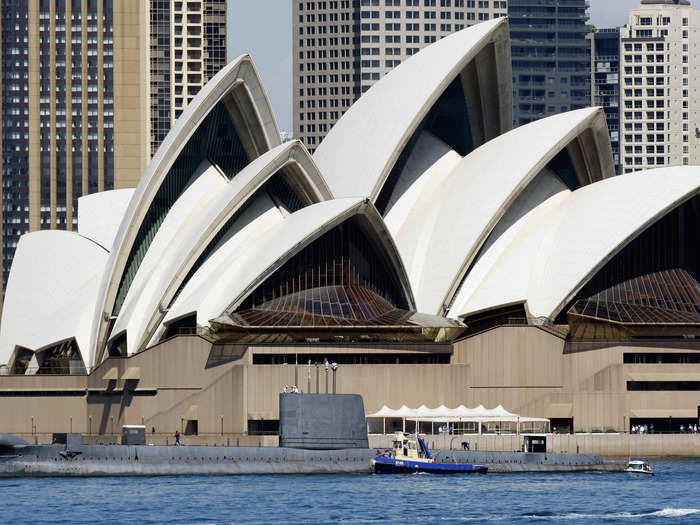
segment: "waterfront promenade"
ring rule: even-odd
[[[700,434],[655,434],[580,433],[576,434],[547,434],[547,453],[571,453],[594,454],[604,457],[649,456],[700,456]],[[426,438],[431,449],[436,450],[461,450],[463,441],[469,443],[470,450],[489,451],[513,451],[520,450],[523,436],[512,434],[489,434],[483,435],[468,434],[464,435],[428,435]],[[277,447],[279,443],[278,435],[255,435],[245,436],[225,434],[212,435],[182,436],[182,442],[187,445]],[[392,435],[369,434],[369,444],[371,449],[382,449],[391,448]],[[86,444],[121,443],[121,435],[86,435],[82,438]],[[147,435],[147,443],[157,445],[174,444],[174,435],[157,433]],[[46,444],[51,442],[51,435],[47,434],[36,435],[36,443]],[[35,443],[35,436],[28,434],[16,434],[30,443]]]
[[[649,434],[591,433],[580,433],[576,434],[547,434],[547,453],[571,453],[594,454],[604,457],[647,456],[700,456],[700,434]],[[461,442],[468,442],[471,450],[488,451],[513,451],[520,450],[522,443],[522,436],[513,434],[492,434],[484,435],[469,434],[465,435],[432,435],[427,437],[430,448],[437,450],[462,449]],[[370,434],[369,438],[370,448],[391,448],[391,435]]]

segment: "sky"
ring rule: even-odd
[[[228,58],[231,60],[243,53],[250,53],[259,71],[266,91],[271,102],[281,131],[292,131],[292,36],[291,32],[292,0],[228,0]],[[639,5],[640,0],[589,0],[591,7],[589,12],[590,23],[598,27],[617,27],[626,23],[629,10]]]

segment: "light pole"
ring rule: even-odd
[[[316,394],[319,394],[320,386],[320,374],[319,365],[318,361],[315,365],[316,369]]]
[[[223,437],[224,420],[224,415],[220,415],[221,429],[221,434]]]
[[[333,394],[336,394],[336,372],[338,368],[338,365],[336,361],[331,364],[331,368],[333,372]]]
[[[324,365],[326,373],[325,376],[325,393],[328,394],[328,382],[329,370],[329,366],[330,366],[328,361],[326,357]]]
[[[307,381],[308,379],[307,388],[307,392],[311,394],[311,361],[309,358],[308,362],[307,371]]]

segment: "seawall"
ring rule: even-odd
[[[700,434],[557,434],[548,434],[547,439],[547,453],[569,453],[592,454],[604,457],[651,456],[700,456]],[[523,437],[515,434],[496,435],[494,434],[484,435],[466,434],[468,435],[429,435],[425,438],[431,450],[462,450],[462,442],[469,443],[470,450],[487,451],[521,451]],[[392,435],[369,434],[370,448],[383,449],[391,448]]]

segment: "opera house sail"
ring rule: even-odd
[[[142,422],[162,429],[196,419],[198,432],[225,432],[243,434],[278,418],[274,395],[291,380],[291,363],[307,363],[311,388],[311,364],[331,359],[343,364],[342,389],[363,394],[369,412],[386,405],[498,405],[535,417],[550,417],[580,428],[621,428],[635,419],[650,420],[672,406],[678,422],[689,416],[700,375],[700,168],[689,165],[615,176],[604,112],[598,107],[571,111],[512,129],[512,86],[507,19],[496,19],[467,28],[426,47],[381,79],[344,114],[312,156],[300,141],[283,142],[255,66],[247,55],[234,59],[200,90],[164,139],[135,189],[101,192],[79,199],[77,231],[38,231],[21,237],[9,278],[0,327],[0,385],[36,397],[51,389],[41,407],[69,415],[85,432],[109,433],[106,421]],[[21,395],[15,395],[6,431],[25,432]],[[653,354],[661,372],[633,368]],[[83,428],[95,418],[100,428]],[[672,394],[643,397],[661,390]]]

